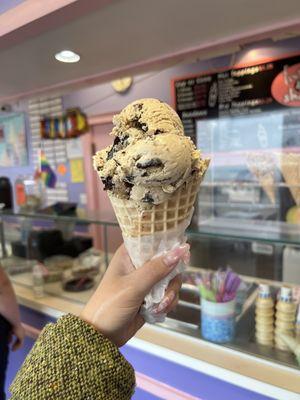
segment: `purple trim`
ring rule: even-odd
[[[258,394],[223,381],[175,363],[163,359],[155,355],[144,352],[129,346],[122,347],[122,352],[124,355],[137,371],[142,373],[176,388],[204,400],[228,399],[249,400],[271,400],[271,398]]]
[[[48,323],[57,321],[56,320],[56,319],[39,312],[24,306],[20,306],[21,318],[22,322],[41,330]]]

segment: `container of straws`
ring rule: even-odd
[[[224,343],[232,341],[235,335],[236,299],[238,289],[241,283],[240,277],[228,268],[226,269],[219,269],[219,271],[202,274],[199,284],[201,299],[201,332],[204,339],[218,343]]]

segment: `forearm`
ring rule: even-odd
[[[17,326],[20,322],[20,314],[19,309],[14,291],[10,282],[7,278],[2,280],[2,284],[0,287],[0,314],[4,317],[10,322],[12,326]]]
[[[92,327],[75,316],[68,315],[59,319],[56,324],[50,324],[45,327],[40,336],[17,375],[10,389],[12,395],[11,400],[29,399],[34,400],[62,400],[96,399],[103,400],[128,400],[132,398],[135,382],[133,369],[120,353],[117,347]]]

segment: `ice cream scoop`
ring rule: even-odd
[[[165,201],[184,183],[196,176],[203,177],[210,160],[202,159],[192,140],[183,134],[183,126],[176,112],[168,105],[155,99],[143,99],[130,104],[118,115],[113,118],[115,126],[111,134],[115,136],[114,144],[94,155],[94,166],[106,189],[118,198],[132,200],[144,207],[150,204],[159,204]]]
[[[177,135],[184,135],[184,131],[182,123],[176,112],[167,104],[157,99],[147,98],[149,99],[141,99],[133,102],[123,109],[120,114],[116,115],[113,120],[114,127],[113,131],[113,135],[120,137],[124,136],[124,131],[130,136],[135,136],[139,130],[143,136],[147,135],[148,136],[166,133],[174,133]]]

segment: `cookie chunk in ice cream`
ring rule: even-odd
[[[176,112],[167,104],[155,99],[141,99],[130,104],[114,117],[114,127],[111,133],[115,138],[112,145],[96,153],[94,157],[94,166],[107,191],[119,198],[133,200],[141,206],[152,204],[159,204],[165,201],[183,184],[197,175],[203,177],[208,166],[209,160],[201,158],[200,153],[190,138],[184,135],[182,122]]]

